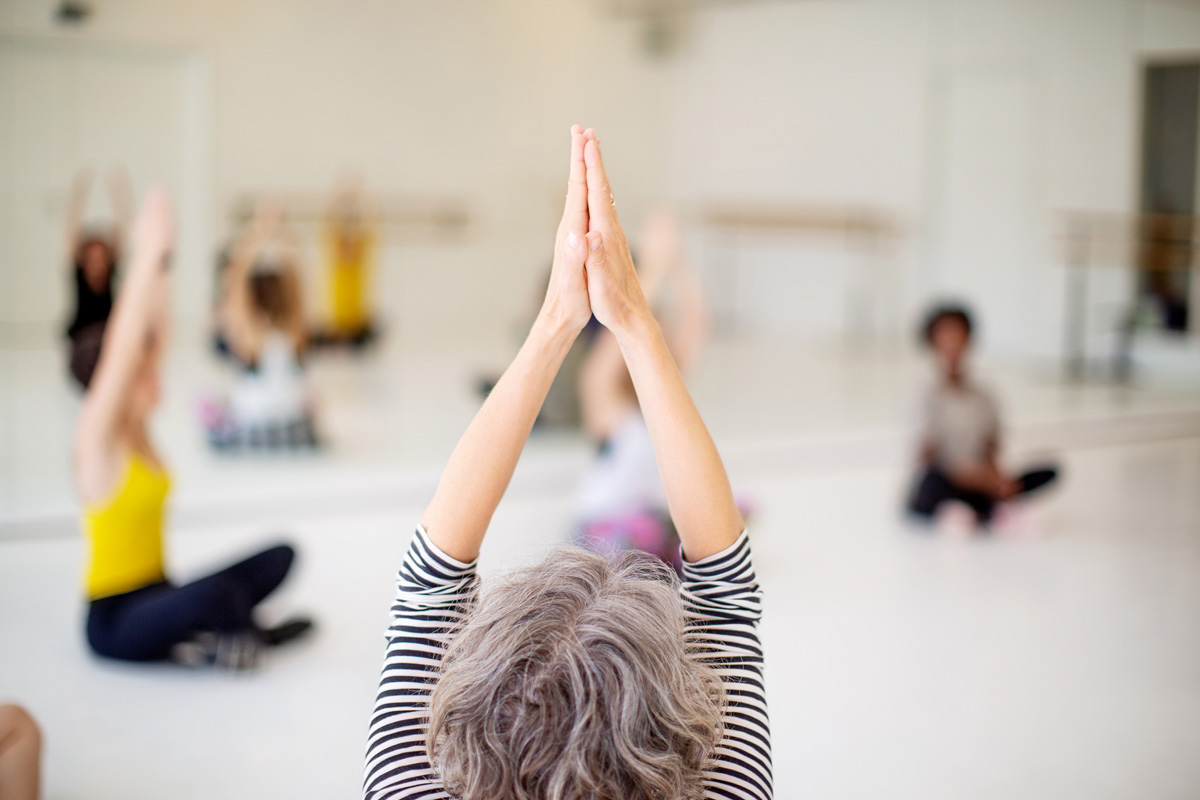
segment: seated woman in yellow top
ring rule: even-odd
[[[173,245],[173,221],[169,202],[163,191],[149,193],[134,229],[132,259],[127,279],[114,308],[96,364],[85,372],[87,390],[75,435],[74,470],[83,505],[83,527],[89,549],[86,589],[90,604],[87,626],[87,641],[95,653],[108,658],[138,661],[175,659],[239,668],[256,665],[261,646],[278,644],[298,637],[312,626],[309,620],[297,619],[268,630],[257,626],[252,609],[283,581],[293,561],[294,549],[286,545],[275,546],[210,576],[180,587],[168,581],[164,563],[163,540],[164,508],[171,482],[148,435],[148,420],[159,399],[158,365],[166,331],[166,264]]]

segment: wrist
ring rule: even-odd
[[[530,334],[530,338],[551,345],[557,345],[569,348],[584,326],[571,320],[548,305],[544,305],[534,322]]]
[[[623,317],[620,323],[612,326],[611,331],[616,338],[622,350],[632,346],[653,342],[662,337],[662,332],[657,320],[647,307],[632,311]]]

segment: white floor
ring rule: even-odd
[[[1054,448],[1065,466],[1065,484],[1036,509],[1038,536],[972,539],[916,534],[897,522],[895,510],[904,482],[897,397],[916,369],[904,359],[792,353],[784,360],[719,348],[713,359],[738,373],[730,382],[711,364],[695,377],[697,393],[727,454],[738,492],[756,501],[751,531],[769,606],[764,624],[779,798],[1196,798],[1200,790],[1200,394],[1193,389],[1145,387],[1126,393],[1009,376],[1004,385],[1019,456]],[[6,480],[44,491],[34,503],[21,488],[8,490],[9,537],[0,532],[0,697],[20,700],[40,719],[46,736],[46,800],[244,797],[351,798],[357,790],[366,723],[380,657],[390,580],[417,515],[428,472],[471,411],[469,372],[493,359],[432,352],[393,352],[364,367],[328,364],[327,405],[347,439],[320,459],[215,461],[190,436],[188,409],[175,392],[163,429],[185,507],[170,538],[170,562],[183,580],[285,531],[303,553],[297,573],[268,613],[312,610],[322,627],[314,640],[278,654],[256,675],[234,676],[98,663],[83,648],[78,580],[82,548],[58,510],[70,504],[68,483],[54,485],[51,458],[25,467],[7,450]],[[564,465],[579,461],[581,444],[568,436],[536,440],[485,547],[484,572],[537,558],[568,526]],[[49,416],[10,427],[9,443],[38,434],[66,447],[60,416],[71,409],[41,368],[28,365],[8,402]],[[251,521],[235,523],[242,500],[258,493],[261,508]],[[225,496],[229,509],[204,510]],[[175,384],[200,385],[175,371]],[[325,485],[316,499],[295,499]]]

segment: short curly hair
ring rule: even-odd
[[[702,769],[722,735],[724,696],[719,678],[712,669],[685,652],[683,611],[676,574],[659,560],[636,552],[619,554],[613,561],[578,548],[560,548],[539,565],[517,573],[487,591],[448,650],[439,681],[431,696],[431,722],[426,746],[447,790],[463,800],[685,800],[702,797]]]
[[[943,303],[935,306],[926,313],[920,332],[921,343],[925,345],[932,345],[935,328],[945,321],[956,321],[963,325],[966,331],[968,339],[972,336],[974,327],[971,313],[964,305],[952,303]]]

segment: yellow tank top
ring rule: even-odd
[[[90,550],[86,575],[86,588],[89,598],[96,599],[127,592],[164,580],[163,535],[164,504],[170,488],[170,479],[166,473],[153,467],[142,458],[131,452],[122,483],[108,502],[84,508],[83,526]]]
[[[352,238],[344,238],[336,226],[331,225],[327,231],[328,266],[331,327],[336,333],[356,333],[369,323],[369,312],[366,300],[368,274],[374,246],[373,234],[365,230]]]

